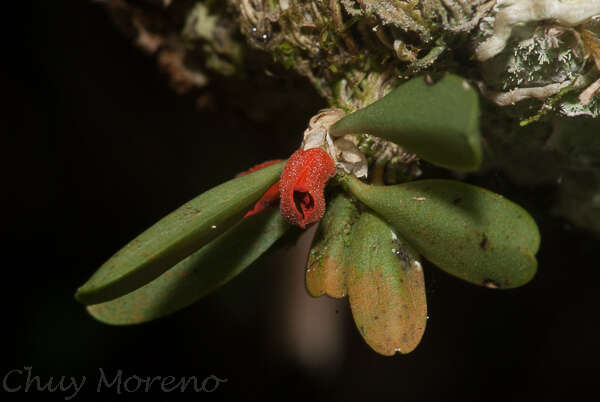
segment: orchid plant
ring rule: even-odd
[[[408,81],[371,105],[347,115],[339,109],[324,110],[313,119],[300,148],[285,161],[276,160],[265,162],[198,196],[159,221],[110,258],[76,293],[76,299],[86,305],[89,313],[102,322],[115,325],[136,324],[156,319],[188,306],[238,275],[271,247],[293,226],[303,228],[318,224],[306,270],[306,287],[311,296],[348,297],[356,325],[367,344],[380,354],[408,353],[418,345],[425,329],[427,318],[424,276],[420,258],[424,258],[448,273],[472,283],[490,288],[515,288],[532,280],[538,266],[535,258],[540,242],[539,231],[533,219],[524,209],[499,195],[479,187],[452,180],[416,180],[385,186],[376,160],[369,165],[367,159],[351,141],[354,135],[368,134],[396,144],[434,165],[464,172],[478,170],[482,160],[478,96],[466,80],[449,73],[435,84],[421,76]]]

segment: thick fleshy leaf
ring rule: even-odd
[[[401,85],[384,97],[368,106],[344,117],[330,128],[331,135],[336,136],[353,133],[365,133],[374,135],[393,142],[414,153],[430,163],[446,168],[465,171],[476,170],[481,165],[482,155],[479,127],[479,104],[477,92],[462,78],[448,73],[444,78],[432,85],[427,84],[423,77],[415,78]]]
[[[358,210],[345,193],[338,193],[329,204],[319,227],[312,246],[306,271],[306,286],[309,293],[315,298],[325,294],[335,298],[340,298],[346,296],[345,276],[346,272],[347,256],[349,249],[351,227],[358,217]]]
[[[137,237],[103,264],[94,274],[76,293],[76,299],[85,304],[96,304],[120,297],[146,284],[233,226],[252,206],[271,185],[278,179],[283,168],[283,163],[278,163],[252,173],[233,179],[214,188],[193,199],[162,219]]]
[[[391,186],[369,186],[350,176],[345,176],[339,180],[362,202],[371,208],[386,221],[422,255],[440,268],[451,274],[470,282],[490,287],[511,288],[523,285],[532,279],[535,274],[537,266],[535,255],[539,249],[540,237],[536,223],[524,209],[499,195],[479,187],[451,180],[422,180]]]
[[[351,257],[346,280],[350,305],[356,325],[366,342],[378,353],[385,355],[393,355],[397,352],[408,353],[415,349],[423,335],[427,320],[427,310],[423,270],[414,253],[406,243],[398,237],[391,227],[370,211],[362,213],[360,219],[353,227],[351,243]]]
[[[243,271],[273,245],[286,231],[290,226],[282,219],[278,209],[274,209],[244,219],[235,226],[149,283],[128,294],[104,303],[88,306],[88,312],[98,320],[108,324],[118,325],[135,324],[152,320],[172,313],[193,303],[227,282]]]

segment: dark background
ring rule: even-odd
[[[114,377],[120,368],[126,376],[167,376],[204,378],[212,374],[229,380],[213,393],[158,394],[162,400],[258,400],[274,398],[317,401],[402,400],[490,400],[539,401],[571,399],[575,394],[593,392],[600,364],[598,302],[597,238],[545,213],[544,189],[516,190],[498,174],[477,180],[502,189],[507,196],[529,208],[543,231],[538,274],[530,284],[517,290],[497,291],[471,286],[425,264],[430,322],[421,344],[412,354],[385,358],[370,350],[355,329],[346,301],[313,300],[303,291],[302,252],[288,248],[271,253],[222,289],[191,307],[165,319],[135,327],[110,327],[94,321],[73,298],[74,291],[113,253],[155,221],[189,199],[260,161],[291,154],[309,117],[294,110],[273,120],[289,120],[288,130],[274,129],[279,125],[249,119],[221,94],[214,107],[198,111],[194,96],[180,96],[173,92],[151,56],[144,55],[116,30],[102,7],[89,1],[37,2],[26,4],[19,12],[4,13],[4,47],[1,79],[4,102],[1,164],[4,208],[3,230],[2,299],[3,345],[1,378],[10,370],[30,367],[43,381],[64,376],[87,376],[86,394],[73,399],[129,400],[148,396],[141,392],[118,396],[114,389],[95,395],[99,367]],[[335,345],[328,361],[310,359],[297,348],[312,341],[311,324],[316,334],[331,324],[335,338],[314,337]],[[63,398],[61,393],[3,393],[2,400]],[[296,322],[302,322],[310,331],[294,335]],[[315,94],[313,112],[322,106]],[[308,303],[310,309],[297,308]]]

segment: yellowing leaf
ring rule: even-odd
[[[392,228],[370,211],[365,211],[353,228],[349,269],[346,281],[350,305],[356,325],[368,345],[381,355],[392,355],[398,352],[405,354],[414,350],[419,343],[425,330],[427,318],[427,311],[423,271],[414,253],[406,243],[396,235]]]
[[[321,221],[312,246],[306,271],[306,286],[309,293],[315,297],[325,294],[335,298],[340,298],[346,296],[345,278],[351,228],[358,215],[358,211],[345,193],[338,193],[328,205],[326,213]]]

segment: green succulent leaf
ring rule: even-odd
[[[325,294],[335,298],[340,298],[346,295],[345,277],[346,273],[347,256],[350,248],[350,239],[351,229],[358,216],[358,212],[356,207],[345,193],[338,193],[328,204],[326,213],[321,221],[311,249],[306,271],[306,286],[309,293],[315,298]]]
[[[244,219],[235,226],[149,283],[128,294],[113,300],[87,307],[89,313],[101,322],[114,325],[136,324],[156,319],[181,309],[193,303],[229,281],[249,266],[282,237],[290,226],[283,219],[277,208]]]
[[[339,180],[362,202],[372,209],[387,222],[421,254],[444,271],[475,284],[491,287],[510,288],[521,286],[531,280],[535,274],[537,266],[535,255],[539,249],[540,237],[536,223],[524,209],[499,195],[479,187],[451,180],[422,180],[391,186],[369,186],[350,176],[345,176]]]
[[[284,163],[278,163],[226,182],[198,196],[162,219],[137,237],[103,264],[84,285],[79,288],[75,296],[77,300],[84,304],[97,304],[122,296],[146,284],[233,226],[272,184],[278,180]]]
[[[482,153],[479,126],[479,102],[477,92],[462,78],[448,73],[438,82],[432,85],[427,84],[423,77],[415,78],[401,85],[384,97],[368,106],[344,117],[330,128],[331,135],[336,136],[354,133],[365,133],[374,135],[393,142],[414,153],[432,164],[451,169],[469,171],[478,169],[482,160]]]
[[[404,354],[413,351],[419,343],[425,330],[427,319],[427,310],[423,269],[416,259],[416,255],[405,242],[398,237],[391,227],[370,211],[362,213],[358,222],[354,225],[352,233],[350,261],[346,282],[351,309],[357,327],[368,345],[381,355],[394,355],[397,351]]]

